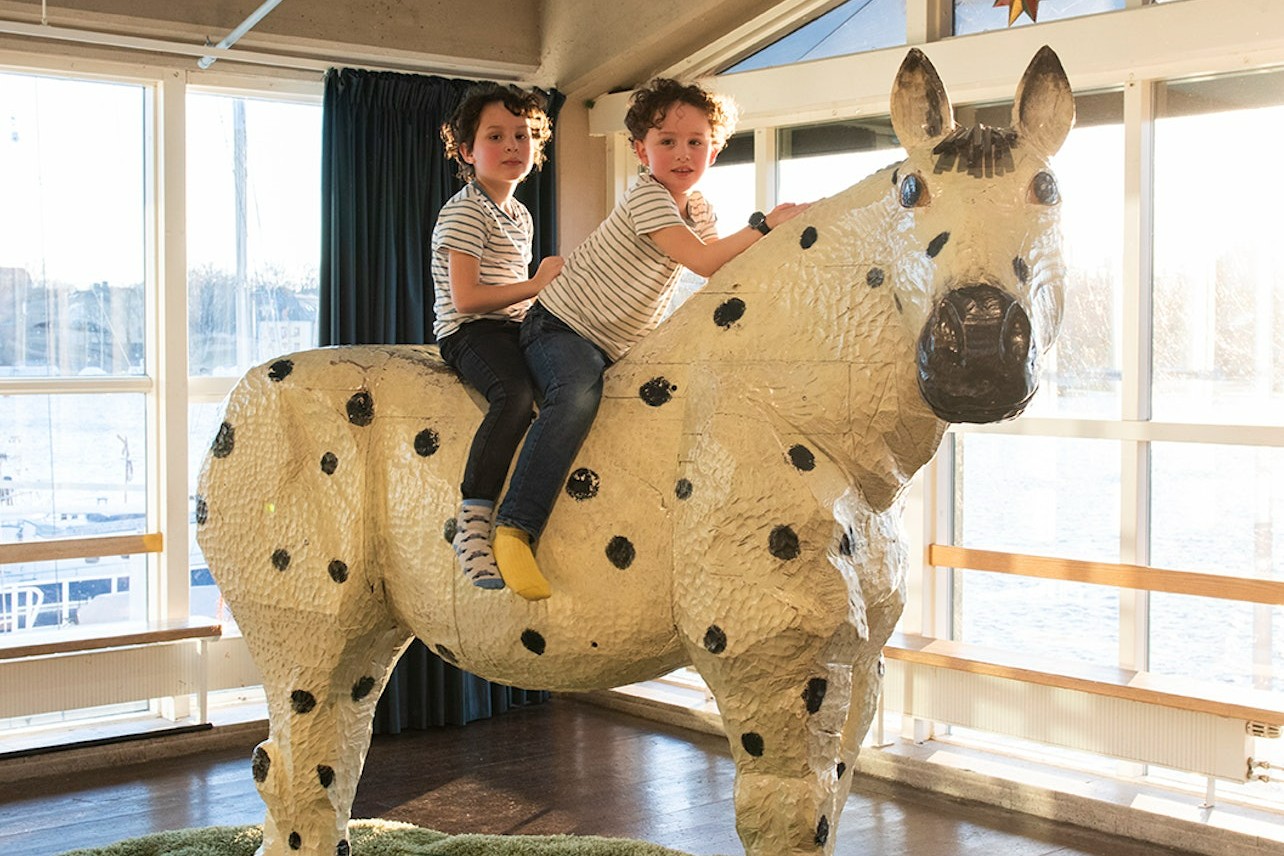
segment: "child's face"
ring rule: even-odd
[[[696,186],[709,166],[715,161],[718,152],[713,143],[713,132],[706,113],[700,109],[684,102],[677,102],[668,108],[659,126],[648,129],[644,140],[634,142],[635,151],[641,162],[650,168],[651,174],[677,198],[684,196]]]
[[[465,161],[473,166],[477,178],[483,183],[519,183],[532,169],[535,153],[529,118],[512,114],[501,102],[491,102],[484,107],[480,115],[477,131],[471,144],[462,147],[461,153]]]

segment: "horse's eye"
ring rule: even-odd
[[[1030,201],[1049,206],[1059,203],[1060,197],[1057,183],[1053,175],[1045,171],[1041,171],[1033,177],[1030,187]]]
[[[928,195],[926,186],[922,178],[916,174],[911,174],[904,177],[900,184],[900,204],[906,208],[922,207],[928,203]]]

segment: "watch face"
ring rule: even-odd
[[[749,225],[757,227],[764,223],[766,218],[764,213],[759,211],[752,214],[749,220]]]

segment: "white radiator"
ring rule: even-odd
[[[916,718],[1001,734],[1116,758],[1154,764],[1223,779],[1245,782],[1253,746],[1244,721],[1015,680],[890,659],[885,660],[884,709]]]

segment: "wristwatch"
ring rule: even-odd
[[[756,211],[749,217],[748,225],[765,235],[770,233],[771,228],[766,221],[766,215],[761,211]]]

